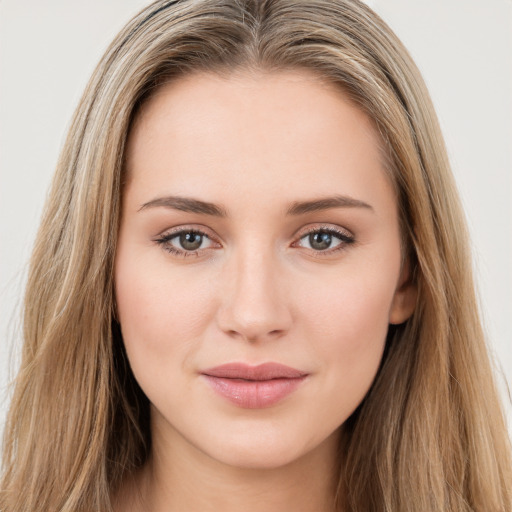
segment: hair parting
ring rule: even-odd
[[[1,512],[36,511],[72,512],[111,511],[111,497],[121,482],[145,463],[151,452],[148,401],[133,376],[125,354],[115,310],[113,273],[125,171],[125,143],[131,126],[142,105],[161,85],[189,73],[208,72],[224,75],[245,71],[309,70],[323,80],[337,84],[372,119],[382,139],[382,151],[398,199],[405,257],[418,288],[418,304],[412,317],[402,325],[390,327],[385,353],[376,379],[364,401],[344,425],[339,461],[338,507],[345,512],[411,512],[511,512],[512,502],[510,443],[489,360],[474,288],[466,227],[436,115],[420,73],[400,41],[377,15],[359,0],[157,0],[134,17],[111,44],[94,73],[76,110],[56,171],[33,252],[25,299],[22,361],[5,430],[0,502]]]

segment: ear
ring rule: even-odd
[[[391,324],[398,325],[408,320],[415,310],[417,298],[417,287],[412,278],[409,261],[407,259],[402,266],[399,280],[392,302],[389,315],[389,323]]]

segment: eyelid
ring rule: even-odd
[[[326,232],[335,236],[340,239],[340,243],[332,248],[330,248],[323,250],[316,250],[304,247],[304,249],[315,255],[317,257],[327,257],[345,249],[356,242],[355,236],[347,229],[337,225],[323,223],[306,226],[302,228],[295,234],[294,239],[295,240],[292,244],[292,247],[297,247],[300,241],[304,238],[313,233],[322,232]]]
[[[189,225],[181,225],[164,230],[152,240],[160,245],[164,250],[177,256],[185,257],[198,256],[205,254],[213,249],[217,249],[223,246],[218,236],[210,229],[202,225],[193,224]],[[327,257],[345,249],[356,241],[354,235],[347,229],[340,226],[326,223],[306,225],[295,233],[291,247],[298,247],[307,251],[317,257]],[[169,241],[183,233],[196,233],[209,239],[215,246],[194,250],[190,250],[180,249],[170,244]],[[299,246],[300,241],[307,236],[318,232],[326,232],[338,238],[341,242],[334,247],[323,250],[317,250],[310,248]]]
[[[196,257],[205,254],[214,249],[221,247],[222,245],[219,241],[219,237],[215,234],[212,235],[213,232],[205,226],[194,224],[192,225],[182,225],[164,230],[153,238],[153,241],[162,247],[166,251],[178,257]],[[189,250],[181,249],[170,244],[171,240],[183,233],[195,233],[207,238],[213,243],[213,246],[201,249],[193,250]]]
[[[167,228],[163,230],[155,236],[155,239],[160,237],[174,235],[174,236],[178,235],[183,232],[195,232],[204,235],[213,240],[218,240],[219,238],[211,229],[206,226],[199,224],[185,224],[177,226],[171,228]]]
[[[305,226],[301,228],[295,233],[294,238],[298,240],[312,233],[320,231],[324,231],[339,235],[341,237],[347,239],[355,239],[353,233],[346,228],[334,224],[324,223],[320,223],[316,224],[312,224]]]

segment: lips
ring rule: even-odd
[[[277,363],[267,363],[256,366],[252,366],[241,363],[229,363],[202,371],[202,375],[214,391],[237,406],[250,409],[266,408],[276,404],[295,391],[307,377],[308,373]]]

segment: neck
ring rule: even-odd
[[[192,512],[221,510],[225,512],[270,512],[288,510],[296,512],[335,512],[334,498],[337,482],[337,454],[338,434],[334,433],[312,452],[283,466],[267,468],[234,467],[215,460],[192,445],[166,443],[157,437],[153,439],[152,455],[140,472],[124,485],[118,498],[115,510],[126,512],[181,512],[185,510]]]

